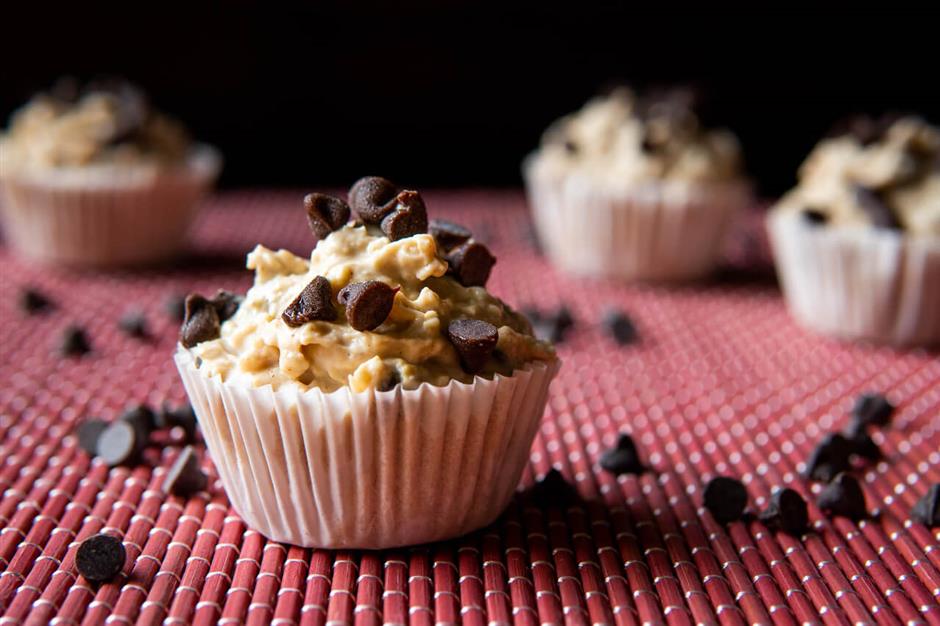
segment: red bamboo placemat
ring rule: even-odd
[[[227,194],[212,202],[196,227],[197,255],[178,267],[134,273],[93,274],[32,267],[1,251],[0,344],[0,489],[0,604],[2,624],[234,623],[321,624],[357,623],[474,624],[940,624],[940,532],[907,521],[912,505],[940,475],[940,360],[937,353],[838,343],[804,332],[789,319],[768,270],[757,218],[744,222],[729,254],[733,264],[715,283],[685,287],[627,286],[560,276],[531,248],[523,198],[518,193],[427,193],[431,214],[466,222],[500,257],[489,287],[515,306],[570,307],[578,322],[559,352],[564,361],[520,489],[555,466],[576,486],[586,502],[566,508],[541,506],[523,493],[493,526],[451,542],[382,552],[308,550],[269,542],[243,525],[216,483],[210,497],[165,497],[158,487],[179,449],[166,446],[149,467],[109,469],[84,455],[68,432],[87,416],[112,418],[131,402],[180,403],[185,397],[171,360],[177,325],[164,311],[165,298],[175,292],[246,289],[251,279],[242,260],[255,241],[305,254],[311,247],[297,192]],[[844,426],[853,398],[864,390],[884,391],[899,407],[891,429],[876,437],[888,457],[862,474],[872,521],[827,520],[811,505],[812,530],[800,539],[773,532],[754,520],[720,527],[701,508],[701,483],[719,472],[743,479],[755,508],[762,508],[773,486],[790,485],[810,498],[818,490],[799,478],[802,463],[823,433]],[[76,542],[105,528],[123,537],[129,555],[124,577],[96,588],[75,575]],[[598,469],[597,460],[620,432],[631,432],[653,471],[617,479]],[[599,319],[609,306],[630,312],[642,339],[635,345],[620,348],[602,332]],[[69,322],[87,328],[94,352],[78,360],[56,356],[58,337]],[[58,304],[54,312],[28,317],[14,306],[22,285],[37,286]],[[143,342],[120,333],[116,320],[130,310],[145,310],[155,339]]]

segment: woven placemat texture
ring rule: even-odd
[[[193,258],[170,269],[99,274],[33,267],[0,250],[0,456],[0,598],[1,624],[340,624],[850,624],[940,624],[940,531],[908,522],[909,511],[931,482],[940,481],[940,360],[936,352],[836,343],[801,330],[788,316],[769,270],[758,217],[743,222],[729,255],[733,263],[715,282],[690,287],[630,286],[558,275],[533,249],[523,197],[513,192],[428,193],[431,215],[466,222],[499,256],[489,287],[514,306],[570,307],[578,323],[558,350],[563,362],[517,498],[499,521],[473,535],[439,544],[380,552],[309,550],[273,543],[245,527],[218,486],[210,459],[200,452],[213,489],[188,500],[164,495],[159,486],[180,448],[169,444],[139,467],[110,469],[82,453],[70,431],[87,416],[112,419],[131,403],[183,403],[185,396],[171,360],[178,325],[163,309],[170,294],[248,288],[252,277],[244,268],[244,254],[257,242],[306,254],[312,245],[297,192],[224,194],[211,202],[197,224]],[[773,486],[790,485],[811,500],[819,490],[799,477],[812,447],[827,432],[844,426],[855,395],[867,390],[883,391],[899,406],[892,428],[875,435],[887,458],[860,474],[873,520],[826,519],[811,503],[812,530],[799,539],[775,532],[755,520],[720,526],[701,508],[702,483],[716,474],[736,475],[746,484],[754,511],[764,506]],[[129,556],[122,577],[95,587],[75,573],[77,542],[104,530],[122,537]],[[640,476],[614,477],[600,470],[597,459],[621,432],[631,432],[651,470]],[[586,500],[570,507],[540,505],[522,490],[553,467],[560,470]],[[621,348],[604,333],[599,320],[610,306],[627,311],[638,327],[640,342]],[[83,358],[63,358],[55,352],[64,328],[73,322],[86,328],[94,351]],[[54,311],[28,317],[15,306],[24,285],[37,287],[57,303]],[[125,312],[145,311],[154,338],[143,341],[122,334],[116,323]]]

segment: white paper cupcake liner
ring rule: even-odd
[[[748,186],[740,182],[720,184],[690,184],[655,182],[613,189],[610,184],[600,185],[590,177],[575,175],[558,176],[540,175],[530,163],[524,168],[527,190],[537,232],[547,255],[556,267],[575,274],[629,280],[664,281],[683,281],[701,278],[712,272],[720,260],[724,240],[734,216],[746,206],[749,196]]]
[[[807,224],[797,212],[771,211],[767,223],[777,270],[788,307],[795,319],[805,327],[830,336],[848,339],[867,339],[898,345],[930,345],[940,343],[940,239],[933,237],[916,237],[885,229],[824,227]]]
[[[221,160],[217,152],[208,146],[198,146],[185,165],[173,167],[146,165],[108,165],[24,173],[4,174],[1,182],[3,190],[2,214],[5,238],[9,245],[25,257],[49,263],[85,266],[116,266],[149,263],[169,259],[183,248],[186,232],[196,213],[199,203],[212,186],[219,172]]]
[[[425,384],[415,390],[368,391],[357,393],[345,388],[332,392],[247,387],[201,374],[187,350],[180,349],[174,357],[219,475],[234,508],[250,526],[273,540],[309,547],[376,549],[424,543],[461,535],[491,523],[509,503],[529,457],[529,451],[545,407],[549,385],[560,363],[533,363],[507,377],[477,378],[471,385],[455,381],[441,388]]]

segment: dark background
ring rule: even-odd
[[[761,12],[658,4],[655,10],[613,3],[575,2],[566,5],[495,3],[412,4],[389,7],[236,2],[227,5],[136,3],[110,6],[72,2],[57,5],[37,3],[4,10],[2,117],[59,76],[123,75],[147,89],[158,106],[182,119],[197,137],[220,147],[227,158],[223,186],[286,185],[300,187],[343,185],[366,173],[383,174],[414,186],[519,185],[519,160],[537,145],[540,133],[553,118],[572,110],[610,81],[627,81],[639,86],[690,82],[705,92],[707,118],[736,130],[743,144],[749,170],[766,196],[780,193],[793,183],[795,168],[822,133],[839,117],[855,111],[915,110],[939,122],[937,16],[909,9],[866,13],[853,4],[821,10],[805,4]]]

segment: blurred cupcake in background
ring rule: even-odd
[[[781,199],[768,216],[768,226],[777,267],[790,311],[801,324],[824,334],[851,339],[865,338],[896,344],[934,344],[940,342],[940,130],[915,117],[892,117],[876,120],[858,118],[846,125],[842,132],[819,143],[799,169],[799,185]]]
[[[193,144],[181,124],[151,109],[144,94],[128,83],[114,82],[66,93],[60,88],[51,94],[39,94],[12,116],[8,130],[0,136],[3,229],[7,243],[22,255],[39,261],[88,266],[113,266],[149,263],[168,259],[180,251],[200,200],[211,188],[222,164],[218,152],[209,146]]]
[[[626,88],[619,88],[609,95],[589,101],[580,111],[556,121],[544,134],[541,147],[524,161],[523,172],[539,238],[552,262],[561,269],[579,274],[630,280],[683,281],[707,276],[719,262],[723,240],[734,215],[747,205],[750,189],[741,173],[739,144],[731,132],[705,130],[692,109],[692,98],[687,92],[677,91],[642,99]]]

